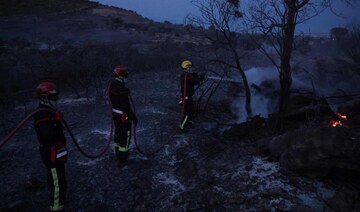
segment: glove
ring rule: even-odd
[[[64,116],[62,112],[58,110],[56,110],[55,113],[54,120],[56,120],[62,122],[64,120]]]
[[[179,99],[179,100],[178,104],[181,105],[182,105],[183,101],[183,97],[181,96]]]
[[[138,120],[135,116],[133,120],[134,127],[135,126],[137,126],[138,122]]]

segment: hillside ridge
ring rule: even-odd
[[[141,16],[134,11],[116,7],[111,6],[103,5],[99,3],[86,0],[15,0],[11,1],[0,1],[0,17],[13,19],[11,18],[30,16],[42,18],[49,16],[68,14],[73,14],[81,12],[90,12],[90,14],[97,15],[104,17],[108,17],[121,20],[121,22],[128,23],[146,23],[150,22],[150,20]]]

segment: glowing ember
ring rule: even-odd
[[[339,113],[336,113],[336,115],[340,118],[344,120],[347,120],[347,116],[343,115]]]
[[[333,119],[330,123],[332,127],[338,127],[342,126],[342,125],[341,121],[334,121]]]
[[[330,121],[330,125],[333,127],[338,127],[343,126],[343,125],[342,121],[345,120],[347,120],[347,116],[343,115],[339,113],[337,113],[336,112],[337,118],[338,116],[337,121],[333,120]]]

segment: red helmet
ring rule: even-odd
[[[55,84],[51,82],[42,82],[44,83],[40,83],[35,90],[36,96],[39,98],[44,97],[48,97],[46,96],[52,95],[57,96],[57,89]]]
[[[117,65],[114,69],[113,73],[115,77],[128,77],[128,69],[124,66],[121,65]]]

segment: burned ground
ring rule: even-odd
[[[106,82],[113,66],[120,62],[125,62],[131,70],[129,83],[140,123],[136,128],[138,144],[142,151],[150,153],[162,147],[160,151],[150,157],[139,154],[132,141],[129,161],[121,167],[116,163],[112,145],[102,158],[91,160],[81,155],[67,135],[70,151],[70,157],[66,166],[67,178],[67,211],[183,211],[195,210],[266,211],[359,211],[359,185],[357,181],[329,178],[329,176],[309,175],[298,170],[290,170],[283,164],[287,156],[297,154],[297,147],[302,135],[317,130],[313,124],[320,124],[326,131],[331,127],[328,120],[314,121],[314,112],[320,108],[312,105],[304,105],[292,109],[285,135],[274,135],[271,126],[274,116],[261,113],[264,108],[270,111],[276,109],[277,87],[277,76],[262,55],[252,49],[245,60],[246,73],[252,86],[256,116],[245,122],[246,118],[240,110],[243,99],[241,86],[236,77],[223,82],[215,95],[209,103],[207,110],[196,117],[193,127],[182,134],[176,129],[179,122],[181,108],[178,104],[179,90],[178,78],[181,72],[177,67],[181,60],[194,56],[184,50],[197,45],[200,41],[188,34],[184,27],[152,22],[131,12],[97,5],[91,5],[59,14],[55,11],[43,14],[42,18],[31,16],[8,16],[0,21],[2,25],[0,56],[1,71],[0,98],[1,103],[0,138],[4,136],[28,113],[37,107],[37,102],[32,96],[34,84],[44,80],[55,80],[61,89],[59,106],[80,144],[88,152],[96,153],[101,150],[109,139],[110,125],[109,109],[105,99]],[[46,171],[40,159],[38,144],[32,124],[28,122],[10,142],[0,149],[1,184],[0,195],[0,211],[47,211]],[[295,51],[294,84],[300,89],[308,88],[303,83],[312,81],[318,83],[316,91],[327,90],[330,86],[339,91],[342,85],[351,90],[358,89],[357,79],[354,75],[355,65],[347,60],[333,58],[329,49],[331,45],[325,40],[322,48],[312,47],[317,54],[304,55]],[[200,57],[193,60],[197,71],[202,69],[207,62]],[[299,159],[295,165],[307,165],[307,152]],[[351,105],[338,111],[356,111]],[[297,75],[304,69],[312,73]],[[207,82],[216,81],[216,77],[209,77]],[[307,144],[320,144],[309,139]],[[329,112],[329,105],[325,104],[324,111]],[[324,153],[332,156],[331,148]],[[347,131],[342,129],[330,129],[332,131]],[[286,144],[291,139],[293,146]],[[319,151],[320,160],[324,152]],[[331,142],[336,147],[336,139]],[[58,35],[49,40],[54,33]],[[66,32],[57,32],[60,28]],[[317,45],[324,41],[318,40]],[[345,89],[342,94],[350,91]]]
[[[255,143],[245,137],[235,140],[222,137],[219,132],[224,126],[219,123],[232,123],[235,117],[229,113],[218,113],[222,107],[221,95],[214,99],[208,112],[197,117],[193,128],[184,133],[175,132],[179,117],[180,107],[177,103],[178,86],[176,73],[163,71],[155,74],[147,73],[133,74],[130,84],[139,119],[137,130],[137,136],[140,148],[145,152],[151,152],[165,144],[164,148],[152,157],[146,157],[138,153],[132,143],[130,151],[131,155],[127,165],[117,166],[112,148],[101,158],[93,160],[83,157],[72,144],[69,137],[70,158],[66,168],[68,185],[67,206],[69,211],[118,211],[129,210],[142,211],[149,210],[164,211],[205,210],[214,209],[258,211],[284,210],[298,211],[302,210],[311,211],[331,210],[339,205],[332,205],[332,198],[336,196],[346,197],[351,192],[358,193],[351,185],[344,183],[336,183],[332,181],[299,177],[291,174],[283,174],[280,165],[258,151]],[[46,180],[45,171],[38,152],[38,145],[33,128],[30,124],[18,133],[14,139],[0,151],[1,179],[3,185],[1,191],[1,210],[44,211],[47,207]],[[75,134],[80,144],[86,151],[97,152],[104,146],[109,135],[110,122],[107,105],[102,101],[80,99],[76,101],[67,96],[61,96],[62,100],[59,106],[65,113],[65,117]],[[206,117],[218,120],[218,124],[211,120]],[[152,83],[145,83],[151,79]]]

